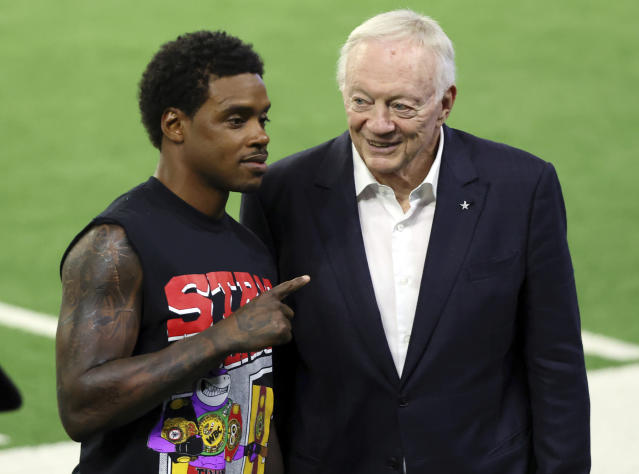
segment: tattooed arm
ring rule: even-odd
[[[242,307],[230,317],[195,336],[176,342],[157,352],[132,357],[140,329],[143,278],[141,265],[122,228],[114,225],[101,225],[93,228],[78,241],[65,260],[62,272],[63,295],[56,339],[58,405],[62,422],[71,439],[80,441],[97,432],[127,423],[143,415],[177,390],[204,374],[212,367],[216,366],[230,353],[252,351],[290,341],[290,322],[293,312],[280,300],[308,282],[308,277],[300,277],[281,284]]]

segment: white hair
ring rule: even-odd
[[[427,16],[419,14],[411,10],[403,9],[379,14],[369,19],[354,29],[341,49],[337,65],[337,80],[340,91],[344,92],[346,77],[346,68],[349,55],[356,46],[366,41],[373,40],[387,40],[391,41],[404,40],[413,41],[435,54],[437,61],[436,87],[438,95],[443,96],[444,92],[455,83],[454,49],[451,41],[436,21]]]

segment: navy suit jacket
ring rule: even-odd
[[[552,165],[522,151],[446,127],[435,214],[406,361],[401,378],[397,373],[385,337],[366,260],[355,195],[350,136],[346,133],[328,142],[279,161],[270,168],[258,193],[244,196],[240,219],[268,244],[278,263],[280,282],[307,273],[313,280],[287,300],[295,311],[293,343],[275,350],[275,384],[279,431],[288,473],[379,473],[401,471],[403,461],[409,473],[459,474],[588,473],[590,468],[589,401],[572,264],[566,238],[565,208],[557,176]],[[465,210],[459,204],[465,201],[471,205]]]

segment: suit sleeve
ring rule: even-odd
[[[524,321],[525,355],[531,401],[534,448],[538,474],[573,474],[590,472],[590,434],[589,423],[590,407],[580,328],[580,323],[573,269],[567,243],[565,209],[558,178],[552,165],[547,164],[538,182],[530,217],[530,228],[527,246],[527,271],[522,300]]]
[[[272,355],[273,359],[273,374],[275,401],[274,408],[274,419],[282,455],[285,459],[290,450],[289,445],[290,438],[289,433],[292,416],[295,382],[294,377],[297,355],[294,340],[286,344],[274,347]],[[258,193],[252,193],[242,195],[240,214],[240,222],[250,229],[265,243],[277,263],[278,253],[274,243],[275,242],[268,219],[265,213]],[[289,301],[286,301],[294,310],[295,306]]]
[[[257,192],[254,193],[246,193],[242,195],[240,210],[240,222],[254,232],[257,236],[268,248],[275,259],[276,255],[270,228]]]

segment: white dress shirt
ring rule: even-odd
[[[410,209],[404,213],[391,187],[378,183],[353,145],[354,176],[360,222],[367,259],[375,295],[386,337],[398,374],[401,376],[410,339],[435,209],[438,178],[444,141],[443,129],[440,129],[440,139],[435,159],[425,180],[409,194]]]

